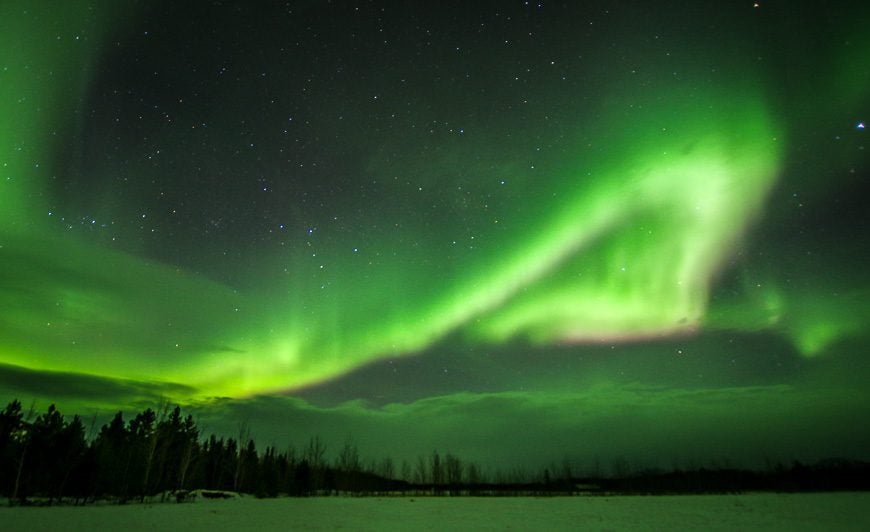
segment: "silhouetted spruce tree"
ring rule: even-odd
[[[185,419],[183,425],[180,438],[180,448],[181,454],[179,462],[178,480],[177,489],[187,489],[189,478],[197,479],[197,468],[200,456],[199,431],[192,416],[188,415]]]
[[[25,460],[27,454],[28,432],[29,423],[24,419],[24,415],[21,409],[21,403],[17,400],[13,400],[6,407],[0,415],[0,491],[9,498],[10,503],[17,497]]]
[[[35,494],[48,495],[49,487],[58,485],[58,471],[61,467],[59,453],[57,446],[60,433],[64,426],[63,416],[52,403],[46,413],[39,415],[32,424],[28,432],[28,439],[19,494],[22,498]]]
[[[224,443],[223,439],[218,439],[215,435],[211,435],[203,447],[202,456],[202,472],[204,480],[204,487],[207,489],[222,489],[223,484],[222,479],[224,472],[224,467],[223,463],[225,451]]]
[[[0,414],[0,495],[12,498],[20,458],[24,448],[24,440],[25,436],[22,406],[18,400],[12,400]]]
[[[175,474],[178,469],[178,446],[179,434],[182,430],[181,423],[181,414],[180,407],[176,406],[169,414],[160,416],[156,426],[155,448],[151,471],[151,478],[152,492],[165,494],[166,490],[174,488],[176,483]]]
[[[130,439],[130,463],[131,473],[130,478],[131,494],[139,496],[142,501],[146,495],[151,494],[150,478],[152,465],[156,448],[157,439],[156,434],[156,413],[149,408],[138,414],[130,422],[128,431]]]
[[[295,470],[294,486],[295,490],[292,493],[297,496],[307,496],[311,494],[312,490],[312,474],[310,466],[307,459],[303,459],[298,465]]]
[[[295,447],[290,446],[284,454],[282,477],[281,485],[284,492],[291,495],[298,494],[298,489],[296,485],[296,470],[299,464],[296,455]]]
[[[19,471],[16,475],[18,483],[16,496],[23,499],[32,494],[47,496],[49,504],[62,497],[70,479],[79,473],[77,469],[84,457],[87,447],[84,436],[84,428],[79,417],[75,416],[68,424],[53,403],[45,413],[41,415],[28,427],[23,427],[26,431],[26,438],[19,465]]]
[[[253,439],[249,439],[247,445],[241,453],[239,461],[242,465],[240,469],[237,491],[254,494],[260,492],[260,480],[261,480],[258,454],[256,449],[256,445]]]
[[[256,494],[261,497],[276,497],[280,491],[281,469],[280,464],[282,457],[277,454],[274,446],[267,447],[262,457],[261,468],[261,476],[260,489]]]
[[[53,451],[57,454],[58,466],[55,478],[57,484],[52,498],[51,494],[50,502],[54,496],[59,499],[65,496],[71,496],[77,499],[83,497],[90,488],[92,477],[91,472],[83,466],[88,453],[88,445],[85,438],[85,429],[80,417],[75,415],[71,422],[63,424]]]
[[[219,489],[226,490],[236,490],[237,485],[236,480],[236,476],[238,469],[239,453],[238,444],[233,438],[229,438],[227,441],[223,451],[221,482]]]
[[[165,493],[171,490],[181,490],[185,488],[186,477],[198,451],[198,430],[191,416],[182,419],[181,408],[176,406],[171,412],[157,423],[156,434],[156,449],[153,469],[154,473],[154,491]]]
[[[102,427],[92,446],[94,452],[96,463],[94,494],[98,496],[116,496],[123,500],[130,494],[129,483],[129,472],[131,468],[131,446],[132,440],[124,423],[123,414],[120,410],[114,416],[111,421]]]
[[[233,491],[240,491],[244,474],[244,468],[246,464],[245,460],[242,459],[243,452],[251,439],[250,432],[247,422],[243,421],[239,426],[238,433],[238,460],[235,462],[236,468],[233,474]]]

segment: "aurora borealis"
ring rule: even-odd
[[[6,394],[104,411],[137,407],[164,397],[193,407],[216,428],[248,419],[264,438],[356,434],[362,448],[408,455],[435,445],[485,457],[483,440],[520,425],[535,426],[546,452],[558,458],[571,440],[584,439],[588,456],[618,452],[651,461],[682,456],[761,459],[749,451],[781,456],[867,455],[869,401],[863,381],[868,375],[867,134],[858,124],[870,118],[870,38],[860,22],[870,16],[867,7],[818,3],[747,2],[678,4],[505,2],[475,3],[292,2],[267,6],[236,2],[82,2],[7,2],[0,9],[0,387]],[[496,453],[501,461],[533,461],[527,448],[507,446]],[[725,442],[708,456],[696,449],[713,441]],[[681,442],[672,454],[657,452],[671,441]]]

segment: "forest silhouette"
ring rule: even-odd
[[[614,463],[611,474],[580,474],[576,465],[567,460],[535,472],[485,473],[478,464],[436,451],[420,454],[414,464],[404,461],[397,467],[391,458],[365,462],[352,438],[348,438],[329,461],[326,442],[313,435],[303,449],[267,447],[260,452],[246,424],[240,425],[237,437],[204,436],[191,415],[184,416],[180,407],[167,405],[142,411],[127,422],[120,411],[90,439],[80,415],[67,420],[53,404],[38,416],[33,406],[26,412],[18,400],[12,400],[0,414],[0,494],[12,504],[83,504],[103,499],[121,503],[161,500],[187,501],[196,497],[228,497],[241,492],[259,497],[351,495],[427,495],[454,496],[706,493],[728,493],[752,491],[870,490],[870,464],[851,460],[826,460],[810,466],[797,462],[787,466],[772,463],[764,472],[724,467],[634,471],[623,462]]]

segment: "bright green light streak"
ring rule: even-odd
[[[616,134],[611,152],[583,174],[565,177],[573,194],[560,201],[550,219],[535,221],[536,236],[508,250],[490,249],[489,259],[468,266],[469,273],[458,280],[434,279],[446,287],[433,301],[417,301],[405,315],[380,323],[376,317],[360,327],[346,331],[330,325],[331,337],[318,334],[316,320],[268,343],[250,347],[268,361],[262,366],[237,365],[236,372],[247,366],[245,383],[234,392],[297,386],[327,378],[378,357],[419,351],[453,331],[464,330],[476,341],[499,343],[521,335],[540,342],[633,338],[693,330],[704,315],[711,280],[732,246],[759,210],[778,170],[781,140],[759,98],[724,93],[703,101],[658,106],[653,116],[640,116],[632,130]],[[599,185],[588,187],[589,173]]]
[[[696,146],[689,155],[672,155],[666,152],[646,171],[646,160],[631,168],[614,170],[620,175],[640,177],[623,181],[611,180],[612,187],[599,194],[617,214],[604,243],[580,251],[580,257],[564,266],[566,271],[556,272],[559,282],[544,280],[542,289],[524,293],[515,303],[502,307],[481,325],[483,334],[499,342],[526,331],[535,341],[616,339],[667,333],[693,329],[704,312],[711,279],[730,247],[760,206],[766,191],[776,176],[777,156],[772,135],[766,134],[752,141],[771,146],[769,154],[728,152],[718,138],[707,139],[704,147]],[[646,213],[666,213],[664,217],[647,218]],[[575,223],[577,233],[585,231],[584,223]],[[759,158],[749,161],[743,158],[748,154]],[[582,220],[583,209],[577,209],[578,220]]]

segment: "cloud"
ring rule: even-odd
[[[722,459],[754,466],[762,465],[765,460],[818,459],[831,456],[867,456],[870,430],[856,429],[855,420],[870,414],[865,393],[854,389],[801,388],[786,385],[685,389],[674,389],[636,384],[603,383],[577,392],[532,392],[460,393],[380,406],[357,401],[321,408],[296,398],[261,397],[244,400],[217,400],[196,405],[196,414],[212,431],[234,435],[241,421],[247,424],[262,445],[302,447],[309,436],[317,434],[332,445],[340,445],[349,434],[358,442],[362,454],[374,458],[387,455],[412,462],[416,456],[437,449],[492,467],[542,466],[567,457],[578,464],[608,463],[622,458],[639,467],[703,464]]]
[[[168,397],[192,395],[196,390],[184,384],[160,382],[148,382],[108,378],[78,373],[34,370],[14,365],[0,364],[0,394],[9,398],[17,398],[26,403],[31,398],[39,403],[57,402],[69,414],[83,414],[91,409],[106,410],[130,409],[154,407]]]
[[[311,436],[318,435],[328,444],[328,455],[333,456],[348,436],[352,436],[366,459],[393,458],[398,465],[434,451],[449,452],[493,470],[521,467],[535,469],[568,459],[582,470],[600,467],[603,472],[619,459],[636,467],[708,466],[713,461],[760,467],[768,460],[812,460],[841,456],[870,459],[870,430],[862,420],[870,416],[870,393],[858,382],[838,387],[815,383],[683,388],[646,384],[603,381],[571,391],[512,391],[477,393],[461,392],[378,405],[358,399],[331,406],[318,406],[298,397],[260,396],[246,399],[212,398],[181,405],[194,416],[203,433],[236,438],[241,425],[248,426],[261,449],[267,446],[303,448]],[[36,400],[38,412],[54,401],[65,415],[95,413],[97,426],[107,421],[113,411],[123,409],[128,418],[146,407],[157,408],[170,396],[196,397],[196,391],[185,385],[105,378],[66,372],[40,371],[0,364],[0,392],[9,399]]]

